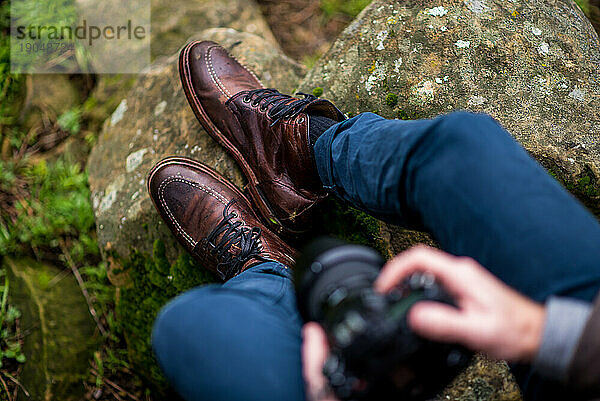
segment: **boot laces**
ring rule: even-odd
[[[204,240],[203,246],[219,261],[217,270],[223,280],[227,280],[233,277],[239,273],[246,262],[253,258],[263,261],[269,260],[263,255],[262,243],[260,242],[261,230],[258,226],[250,228],[244,225],[243,221],[231,221],[239,216],[234,212],[229,212],[230,207],[236,202],[233,198],[223,209],[223,218],[214,228]],[[232,246],[238,248],[239,252],[235,255],[231,251]],[[222,233],[222,236],[218,242],[215,241]]]
[[[267,111],[267,116],[274,121],[269,125],[272,126],[282,119],[295,117],[299,114],[310,104],[318,99],[315,95],[299,92],[295,94],[305,96],[301,99],[281,93],[275,89],[271,88],[258,89],[239,92],[244,95],[243,101],[247,103],[250,102],[255,107],[260,104],[260,111]],[[230,102],[234,98],[230,98],[226,104]],[[271,105],[274,105],[269,109],[267,108]]]

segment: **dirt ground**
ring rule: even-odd
[[[322,8],[322,0],[258,0],[261,10],[265,16],[270,27],[286,54],[298,61],[310,66],[327,50],[336,37],[352,20],[351,16],[342,12],[336,12],[330,15],[326,15]]]

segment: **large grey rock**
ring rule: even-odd
[[[600,42],[589,21],[571,0],[525,0],[503,1],[481,0],[449,0],[442,3],[422,0],[394,1],[377,0],[368,6],[344,32],[301,84],[301,91],[323,86],[324,96],[335,101],[347,112],[376,111],[387,117],[430,117],[453,110],[462,109],[489,113],[502,123],[516,139],[595,212],[600,214],[600,66]],[[394,94],[399,101],[394,105]]]
[[[141,251],[151,252],[153,239],[159,238],[167,244],[167,255],[174,258],[176,254],[171,234],[162,224],[149,199],[145,183],[146,175],[153,164],[166,156],[173,155],[192,157],[211,166],[238,185],[243,186],[242,176],[233,160],[200,126],[190,108],[181,88],[177,64],[177,54],[155,63],[147,74],[142,75],[129,93],[106,122],[97,144],[92,150],[88,164],[89,177],[100,245],[102,249],[109,249],[121,256],[128,255],[131,247]],[[196,38],[213,40],[222,44],[241,62],[249,66],[268,87],[278,87],[285,91],[292,91],[305,72],[302,66],[285,56],[267,41],[255,35],[222,28],[206,30]]]
[[[20,390],[20,399],[40,401],[49,400],[58,400],[73,401],[81,399],[85,390],[84,383],[89,374],[89,362],[99,339],[94,337],[95,325],[80,289],[72,274],[54,266],[42,264],[29,259],[14,259],[5,258],[2,265],[7,271],[10,281],[9,295],[11,304],[16,306],[22,312],[21,323],[26,332],[23,351],[27,359],[19,379],[24,388],[29,392],[29,398]]]

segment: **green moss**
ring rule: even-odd
[[[10,2],[2,2],[0,5],[0,125],[9,125],[15,123],[18,118],[22,101],[25,96],[24,91],[24,84],[25,80],[23,76],[11,73],[11,61],[9,36],[4,32],[8,32],[10,21]],[[3,126],[2,132],[4,138],[6,132]]]
[[[588,197],[596,197],[600,196],[600,188],[597,183],[592,180],[591,176],[585,175],[578,180],[577,185],[577,190],[582,194]]]
[[[579,186],[586,186],[590,184],[591,180],[590,176],[583,176],[585,177],[581,177],[578,182]]]
[[[323,92],[323,88],[319,87],[317,87],[313,89],[312,94],[317,97],[318,97],[322,96]]]
[[[155,260],[155,265],[153,271],[155,271],[161,275],[168,275],[170,271],[170,265],[166,257],[166,251],[165,246],[163,242],[159,240],[155,240],[153,244],[153,253]]]
[[[398,95],[393,93],[389,93],[386,97],[386,104],[391,107],[393,107],[397,105],[398,101]]]
[[[321,235],[329,235],[353,243],[361,244],[375,248],[384,256],[389,255],[389,250],[380,235],[380,221],[364,212],[347,206],[343,202],[333,198],[329,198],[322,206],[322,212],[317,224],[306,238],[311,239]]]
[[[182,252],[173,264],[169,263],[165,255],[165,246],[161,241],[156,240],[153,247],[153,256],[132,250],[128,259],[122,260],[123,270],[130,275],[132,286],[128,288],[122,288],[116,309],[119,325],[127,340],[130,360],[133,365],[156,389],[162,393],[169,392],[168,386],[156,362],[152,352],[150,338],[153,323],[159,311],[167,302],[180,293],[202,284],[215,282],[216,278],[200,265],[186,252]]]
[[[588,198],[595,198],[600,197],[600,185],[596,182],[595,178],[592,178],[592,172],[587,171],[577,179],[574,181],[562,179],[563,180],[559,179],[559,181],[563,182],[566,188],[568,189],[581,199],[588,206]],[[598,208],[597,204],[595,208]]]
[[[408,113],[404,110],[403,109],[399,109],[396,114],[398,119],[405,120],[410,120],[411,118]]]
[[[78,133],[80,131],[81,123],[81,108],[78,106],[67,111],[58,117],[57,122],[63,130],[68,132],[73,135]]]
[[[52,276],[49,275],[48,272],[44,271],[40,271],[37,277],[37,285],[43,290],[47,289],[51,280],[52,280]]]
[[[580,8],[584,13],[587,16],[591,15],[590,14],[590,5],[589,0],[575,0],[575,2]]]
[[[6,275],[6,270],[3,266],[0,270],[0,275],[3,279],[3,283],[0,287],[0,368],[4,367],[6,362],[12,359],[19,363],[24,363],[26,358],[21,349],[21,343],[18,339],[20,338],[19,325],[17,321],[22,315],[19,309],[12,305],[8,304],[9,287],[10,281]]]
[[[96,97],[93,96],[89,96],[84,102],[83,106],[83,110],[84,112],[88,112],[92,110],[98,106],[98,101]]]
[[[550,169],[548,169],[547,172],[554,178],[558,180],[558,175],[554,170]]]
[[[29,193],[26,198],[16,200],[14,207],[16,214],[10,218],[5,218],[4,211],[0,211],[3,218],[0,222],[0,255],[13,254],[28,254],[31,248],[35,251],[41,250],[58,251],[60,238],[71,244],[70,252],[76,263],[86,263],[90,255],[98,255],[98,249],[94,237],[94,220],[86,174],[79,165],[70,163],[67,159],[61,158],[54,162],[48,164],[44,161],[22,168],[19,172],[22,182],[27,184]]]
[[[312,69],[315,65],[316,63],[322,55],[322,51],[317,51],[314,53],[309,55],[305,55],[302,60],[302,64],[306,66],[308,70]]]
[[[365,7],[372,1],[370,0],[321,0],[320,3],[321,9],[326,19],[330,19],[337,14],[343,14],[350,17],[355,17]]]
[[[596,180],[595,176],[591,170],[587,169],[577,178],[575,179],[568,178],[559,168],[553,165],[549,166],[550,162],[546,161],[544,164],[548,173],[558,181],[596,215],[600,217],[600,206],[597,199],[600,198],[600,183]]]
[[[94,334],[95,326],[76,280],[72,275],[64,275],[63,270],[47,263],[39,263],[27,258],[14,259],[7,257],[2,261],[11,283],[10,300],[22,311],[21,324],[25,329],[23,352],[27,358],[19,380],[30,394],[30,398],[21,393],[19,399],[41,400],[50,398],[58,400],[76,400],[84,398],[82,382],[89,368],[89,361],[98,339]]]

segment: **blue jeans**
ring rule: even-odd
[[[371,113],[364,113],[329,128],[315,143],[315,160],[324,186],[352,205],[388,222],[429,231],[446,252],[472,257],[509,285],[540,303],[553,294],[591,301],[600,288],[600,223],[558,183],[495,121],[487,115],[458,112],[428,120],[402,121],[384,119]],[[153,347],[163,371],[176,390],[187,400],[304,400],[301,360],[301,322],[296,307],[289,271],[276,263],[265,263],[254,267],[222,285],[210,285],[194,289],[176,298],[161,311],[154,328]],[[571,399],[554,384],[546,382],[527,367],[517,366],[513,368],[526,399]]]

